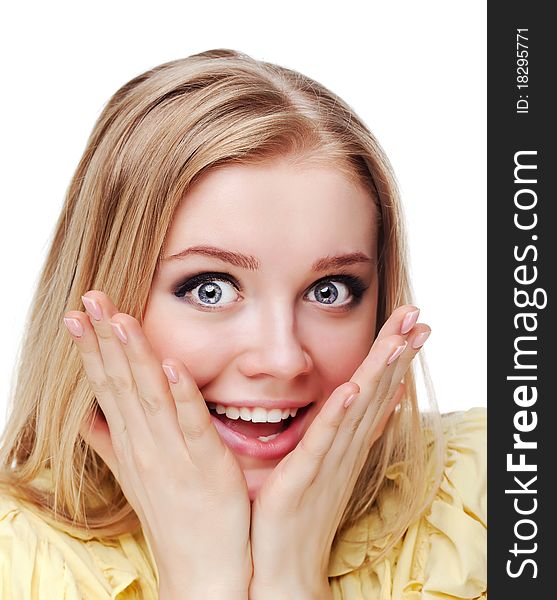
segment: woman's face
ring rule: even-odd
[[[351,377],[371,348],[376,327],[377,289],[376,248],[376,226],[371,195],[333,167],[290,163],[283,157],[259,165],[226,165],[203,175],[188,191],[171,224],[161,265],[154,278],[144,319],[144,331],[159,359],[176,358],[184,363],[207,401],[228,407],[229,418],[211,411],[222,439],[231,448],[245,474],[251,501],[274,466],[295,446],[333,390]],[[255,423],[237,417],[231,407],[281,408],[299,407],[286,432],[269,441],[265,440],[286,423]]]

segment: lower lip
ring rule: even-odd
[[[256,458],[267,459],[280,459],[293,450],[301,440],[305,424],[309,416],[314,411],[314,406],[310,406],[302,416],[295,418],[288,428],[274,439],[264,443],[256,438],[250,438],[243,435],[230,429],[221,421],[211,413],[211,418],[220,436],[229,448],[238,454]]]

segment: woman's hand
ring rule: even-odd
[[[411,361],[431,331],[425,324],[415,325],[419,312],[415,306],[407,305],[396,309],[381,330],[365,360],[348,382],[341,385],[333,392],[311,424],[299,445],[277,465],[260,490],[252,506],[251,541],[254,571],[250,589],[250,600],[282,598],[324,600],[330,596],[327,573],[333,539],[372,444],[381,436],[391,414],[402,397],[404,386],[401,381]],[[352,394],[359,392],[347,408],[343,404]]]
[[[100,291],[89,291],[83,298],[89,317],[80,311],[70,311],[65,316],[65,321],[81,354],[85,372],[105,418],[99,413],[81,428],[81,434],[106,463],[118,481],[124,494],[138,516],[153,551],[159,573],[161,598],[246,598],[252,571],[249,531],[250,525],[250,504],[245,477],[233,454],[221,440],[211,420],[207,406],[197,386],[183,363],[173,358],[163,361],[172,368],[166,375],[136,319],[118,311],[108,297]],[[172,382],[172,370],[178,381]]]

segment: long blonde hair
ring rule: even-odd
[[[79,354],[61,322],[68,310],[81,310],[81,295],[89,289],[101,289],[122,311],[142,320],[152,281],[174,212],[191,183],[203,173],[221,164],[255,162],[286,154],[330,162],[369,190],[377,209],[379,264],[379,292],[377,332],[395,307],[412,301],[407,262],[403,217],[396,182],[387,158],[367,127],[344,101],[317,82],[293,70],[257,60],[237,51],[218,49],[163,64],[136,77],[116,91],[98,119],[70,185],[29,313],[10,401],[10,413],[0,446],[0,483],[14,495],[34,505],[45,518],[53,519],[60,527],[86,529],[102,538],[138,530],[140,523],[108,467],[79,435],[80,424],[98,407],[83,370]],[[420,352],[420,362],[428,388],[430,410],[419,412],[414,371],[405,376],[406,392],[400,409],[393,415],[383,435],[372,447],[336,534],[339,535],[369,512],[383,488],[396,495],[398,511],[376,535],[390,537],[385,552],[398,540],[411,522],[427,507],[436,488],[426,470],[433,451],[437,467],[433,479],[438,482],[441,473],[439,416],[432,393],[427,369]],[[37,489],[32,483],[45,467],[51,470],[54,490]],[[394,463],[401,467],[403,485],[396,485],[386,474]]]

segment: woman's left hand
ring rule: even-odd
[[[415,306],[405,305],[396,309],[384,325],[367,356],[350,380],[335,389],[313,421],[298,446],[278,464],[263,485],[252,505],[251,536],[253,575],[250,587],[250,600],[282,598],[306,600],[331,598],[327,574],[333,540],[343,514],[372,445],[381,436],[391,414],[402,397],[405,387],[401,381],[414,357],[430,332],[430,328],[423,324],[415,325],[419,311]],[[346,399],[355,392],[359,392],[348,408],[343,407]],[[397,349],[399,354],[387,364]]]

